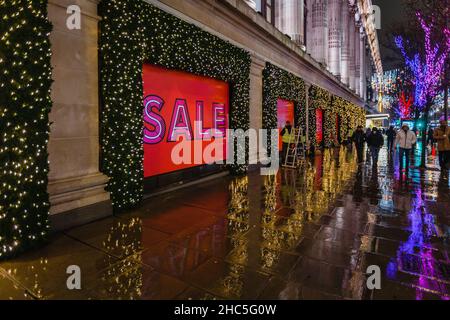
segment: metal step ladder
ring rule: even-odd
[[[305,145],[302,140],[303,132],[302,128],[292,128],[293,132],[291,136],[288,144],[288,148],[283,167],[290,168],[297,168],[300,164],[305,158]]]

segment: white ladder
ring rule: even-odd
[[[301,161],[305,159],[305,146],[302,140],[303,132],[302,128],[292,128],[293,131],[289,139],[288,148],[283,166],[289,168],[297,168]],[[298,151],[300,147],[300,152]]]

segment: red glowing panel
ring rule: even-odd
[[[171,70],[146,64],[143,67],[143,106],[144,128],[143,134],[144,152],[144,177],[149,177],[206,164],[210,162],[211,157],[205,158],[206,148],[215,161],[226,160],[226,131],[228,127],[229,107],[229,87],[226,82],[185,72]],[[174,153],[182,155],[183,161],[174,161]],[[182,151],[180,153],[180,141],[184,142]],[[212,148],[213,143],[220,148]]]
[[[285,125],[287,121],[290,121],[291,125],[294,126],[294,103],[291,101],[281,99],[277,99],[277,124],[280,132]],[[282,139],[280,135],[279,138],[279,150],[282,150]]]
[[[316,140],[319,145],[323,140],[323,110],[319,109],[316,109]]]
[[[335,130],[336,128],[335,136],[336,140],[338,139],[339,135],[339,130],[340,124],[339,117],[340,116],[336,115],[336,123]]]

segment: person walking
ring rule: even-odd
[[[354,131],[352,127],[349,127],[347,137],[347,144],[351,144],[352,140],[352,138]]]
[[[380,133],[382,132],[375,127],[372,130],[372,132],[368,138],[367,141],[368,146],[369,146],[372,159],[372,162],[373,166],[377,166],[379,153],[380,150],[384,144],[384,139],[382,134]]]
[[[282,138],[282,153],[281,158],[282,164],[284,164],[286,159],[287,154],[289,147],[289,143],[293,141],[294,141],[294,139],[292,127],[290,121],[286,121],[285,127],[281,130],[280,134]]]
[[[366,140],[367,140],[369,136],[370,136],[372,132],[371,128],[367,128],[365,134],[365,136]]]
[[[352,150],[352,139],[354,131],[352,127],[349,127],[347,134],[347,136],[344,142],[346,147],[347,147],[347,150],[351,152]]]
[[[364,161],[363,156],[363,152],[365,140],[365,135],[362,126],[358,126],[356,131],[353,133],[352,140],[355,145],[357,152],[358,163],[362,163]]]
[[[440,118],[440,126],[435,129],[433,137],[437,141],[438,147],[439,159],[439,163],[441,170],[447,170],[450,163],[450,129],[445,118]]]
[[[372,132],[371,128],[367,128],[365,134],[365,138],[366,144],[369,138],[372,133]],[[366,153],[366,159],[367,159],[366,161],[371,158],[370,153],[370,149],[368,145],[367,144]]]
[[[399,145],[400,149],[399,148],[400,156],[400,171],[404,170],[403,169],[403,161],[405,157],[405,163],[406,161],[405,168],[407,173],[409,169],[410,159],[410,154],[414,144],[418,141],[415,133],[409,129],[408,125],[404,124],[401,129],[396,135],[395,146]]]
[[[432,128],[430,127],[427,134],[427,146],[431,144],[431,147],[434,143],[434,132]]]
[[[387,147],[389,152],[391,152],[393,149],[394,143],[396,136],[396,132],[393,126],[390,126],[388,130],[386,131],[387,141]]]

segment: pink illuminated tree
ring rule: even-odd
[[[412,54],[407,53],[407,47],[410,43],[401,36],[395,36],[395,43],[401,52],[405,61],[406,67],[409,68],[413,75],[414,95],[415,106],[419,112],[423,114],[424,123],[422,130],[422,142],[424,147],[426,144],[426,136],[429,112],[440,89],[442,81],[444,77],[445,63],[450,51],[450,31],[447,27],[442,30],[445,40],[442,42],[432,42],[433,19],[429,24],[424,20],[420,12],[417,12],[416,15],[424,34],[424,41],[419,43],[419,45],[425,47],[421,50]],[[425,168],[425,149],[423,146],[422,151],[422,157],[421,166]]]

